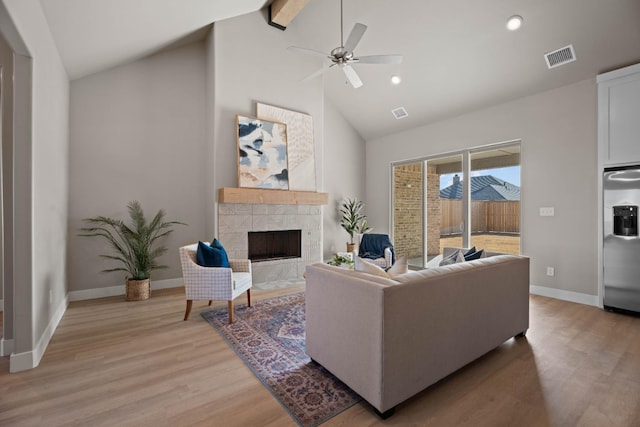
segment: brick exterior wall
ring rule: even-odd
[[[405,255],[411,258],[422,256],[422,237],[423,233],[422,216],[422,196],[423,192],[422,177],[422,162],[404,165],[394,166],[394,248],[397,256]]]
[[[420,162],[394,167],[394,248],[398,256],[406,255],[410,258],[422,257],[422,245],[423,225],[422,220],[423,204],[423,185],[422,174],[423,164]],[[427,231],[428,239],[427,256],[438,255],[440,251],[440,228],[441,224],[440,179],[435,167],[428,167],[427,172],[427,189],[426,193],[427,201]]]
[[[427,251],[427,255],[430,256],[439,255],[440,251],[441,212],[440,187],[440,177],[435,167],[427,167],[427,240],[428,244]]]

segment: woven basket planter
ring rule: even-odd
[[[126,301],[139,301],[148,299],[150,296],[150,279],[139,280],[135,280],[126,278]]]

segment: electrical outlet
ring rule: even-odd
[[[539,210],[539,215],[542,216],[554,216],[554,207],[541,207]]]
[[[546,272],[547,276],[554,276],[555,272],[555,271],[554,267],[547,267]]]

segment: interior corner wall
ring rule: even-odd
[[[346,244],[349,240],[349,236],[344,229],[340,226],[339,207],[344,198],[357,198],[365,203],[364,214],[370,210],[365,195],[365,141],[346,120],[329,100],[325,100],[325,106],[324,110],[325,118],[325,164],[330,165],[331,173],[325,173],[324,184],[324,189],[329,195],[329,200],[323,220],[324,245],[323,250],[323,259],[329,259],[337,252],[347,251]]]
[[[14,172],[14,253],[21,255],[14,258],[14,335],[14,349],[10,361],[11,372],[36,367],[66,307],[66,231],[68,188],[68,79],[38,0],[4,0],[1,20],[9,19],[14,29],[15,40],[8,40],[14,52]]]
[[[0,128],[2,132],[0,162],[0,195],[1,199],[0,218],[0,300],[4,301],[0,308],[3,312],[3,319],[1,335],[2,345],[0,349],[0,356],[6,355],[13,350],[3,348],[13,340],[13,285],[13,252],[10,248],[13,244],[13,117],[13,52],[3,36],[0,36],[0,66],[2,74],[1,100],[2,104],[0,110],[2,115]]]
[[[149,220],[160,208],[166,211],[166,219],[184,222],[187,226],[178,225],[163,243],[169,250],[158,260],[170,268],[152,271],[152,283],[182,277],[177,247],[204,239],[205,221],[205,185],[208,163],[203,155],[206,149],[205,128],[205,66],[204,43],[198,42],[155,54],[128,64],[72,81],[70,113],[70,179],[68,267],[70,291],[84,291],[119,286],[122,290],[126,274],[122,272],[103,274],[101,270],[113,267],[113,263],[98,256],[110,250],[106,242],[94,238],[78,237],[79,228],[85,225],[81,219],[101,215],[128,220],[127,204],[133,200],[139,200]],[[85,293],[89,297],[106,296],[99,293]]]
[[[521,252],[531,258],[531,285],[555,291],[555,295],[570,295],[569,299],[597,304],[598,287],[597,262],[597,94],[595,78],[527,97],[407,131],[367,141],[366,188],[369,215],[374,224],[390,224],[389,212],[390,194],[389,170],[391,162],[436,154],[518,139],[522,140],[521,169],[522,204]],[[539,207],[555,207],[555,217],[539,217]],[[555,277],[546,276],[546,266],[555,267]]]
[[[207,165],[205,169],[205,187],[203,197],[205,219],[204,220],[204,236],[212,236],[205,239],[212,239],[216,234],[217,226],[216,203],[217,195],[215,185],[215,173],[217,166],[215,160],[215,134],[216,124],[214,119],[215,115],[215,33],[214,29],[216,24],[214,23],[205,40],[205,100],[206,104],[205,113],[206,114],[205,145],[203,156]]]

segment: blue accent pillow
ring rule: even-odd
[[[209,245],[199,240],[196,256],[198,265],[206,267],[230,267],[226,251],[217,239],[214,239],[210,246]]]
[[[463,253],[463,255],[465,258],[466,260],[466,257],[476,252],[477,251],[475,246],[474,246],[468,250],[467,251]]]
[[[476,260],[481,258],[482,255],[484,250],[482,249],[480,250],[464,256],[466,262],[467,261]]]

